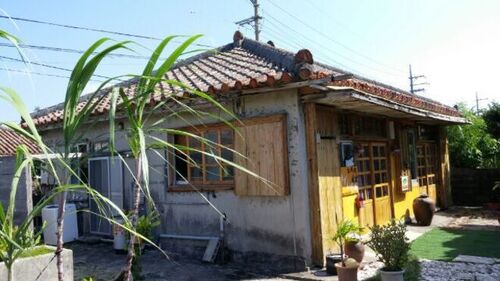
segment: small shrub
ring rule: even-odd
[[[378,260],[384,263],[384,270],[389,271],[399,271],[403,269],[407,263],[408,259],[408,255],[410,248],[410,243],[405,234],[406,232],[406,225],[402,222],[398,222],[392,219],[389,224],[381,226],[377,225],[371,228],[371,235],[370,239],[366,244],[377,253]]]

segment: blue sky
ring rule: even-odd
[[[476,92],[488,101],[480,102],[483,107],[493,100],[500,101],[500,91],[496,84],[500,62],[500,1],[491,0],[475,1],[439,0],[413,1],[391,0],[365,1],[259,0],[263,19],[261,36],[263,41],[273,40],[277,46],[294,51],[305,47],[311,50],[315,59],[404,89],[408,89],[408,65],[412,63],[414,74],[425,74],[428,85],[423,95],[450,105],[463,101],[473,106]],[[198,42],[212,46],[218,46],[231,42],[234,31],[239,28],[233,22],[252,16],[253,8],[248,0],[122,1],[31,1],[18,0],[1,2],[0,7],[10,16],[159,37],[175,34],[190,35],[200,33],[205,36]],[[78,49],[85,49],[100,37],[109,36],[117,40],[132,39],[147,48],[154,48],[158,41],[138,39],[29,23],[18,22],[14,23],[0,18],[0,28],[9,31],[22,39],[25,44]],[[14,89],[22,96],[30,110],[55,104],[63,101],[67,79],[0,70],[0,84]],[[104,75],[114,75],[140,72],[146,60],[119,58],[109,58],[104,61],[96,73]],[[32,61],[71,69],[79,56],[74,54],[26,49],[26,54]],[[29,67],[7,60],[0,60],[0,67],[11,69],[67,76],[69,73],[33,65]],[[0,103],[0,120],[18,120],[18,114],[4,103]],[[0,46],[1,56],[18,57],[14,50]],[[248,37],[253,37],[253,31],[247,27],[239,29]],[[149,55],[149,51],[137,45],[136,49],[140,54]],[[99,82],[93,82],[88,90],[95,88]]]

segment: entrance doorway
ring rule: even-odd
[[[108,198],[116,205],[122,209],[124,200],[123,191],[123,174],[122,163],[119,157],[99,157],[89,159],[89,185],[102,195]],[[110,223],[101,216],[104,215],[111,218],[117,214],[115,210],[112,209],[104,204],[100,204],[91,198],[89,204],[91,213],[90,222],[90,232],[94,234],[108,235],[112,235],[112,228]]]
[[[388,151],[386,142],[363,142],[358,145],[359,150],[356,159],[356,164],[358,168],[358,178],[359,194],[363,200],[364,208],[360,209],[360,224],[363,226],[372,226],[375,224],[381,225],[387,223],[392,217],[392,212],[390,196],[388,157]]]

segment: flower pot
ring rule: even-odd
[[[358,267],[344,267],[343,268],[342,263],[338,262],[340,263],[336,263],[335,266],[337,271],[338,279],[340,281],[357,281],[357,275]]]
[[[365,251],[365,249],[364,244],[359,241],[346,241],[345,245],[344,246],[344,251],[347,256],[354,259],[359,263],[361,263],[363,259]]]
[[[326,270],[327,274],[332,275],[337,275],[337,271],[335,265],[337,263],[341,262],[342,260],[341,255],[339,254],[332,254],[326,256]]]
[[[413,201],[413,209],[415,217],[417,224],[423,226],[427,226],[431,224],[435,209],[435,202],[425,194],[422,194]]]
[[[381,276],[381,280],[384,281],[403,281],[404,270],[398,271],[385,271],[381,269],[382,270],[379,270]]]

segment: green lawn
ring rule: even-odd
[[[420,258],[435,260],[450,261],[461,254],[479,256],[500,258],[500,232],[479,230],[463,230],[441,229],[436,228],[426,233],[414,241],[411,248],[411,253]]]

